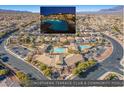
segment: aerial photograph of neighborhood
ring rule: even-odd
[[[120,81],[124,80],[124,59],[123,54],[124,48],[123,44],[124,44],[123,38],[124,30],[123,25],[124,27],[124,18],[123,14],[124,10],[124,6],[119,5],[87,5],[65,6],[51,6],[29,5],[1,5],[0,8],[0,87],[18,87],[33,86],[32,83],[33,81],[37,81],[37,83],[41,81],[82,81],[86,80],[111,81]]]

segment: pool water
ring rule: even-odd
[[[78,47],[82,50],[90,48],[92,46],[86,45],[81,45]]]
[[[65,48],[54,48],[53,51],[55,53],[65,53]]]
[[[56,31],[67,31],[68,29],[68,25],[66,21],[62,20],[44,20],[43,23],[48,23],[52,25],[49,27],[49,28]]]

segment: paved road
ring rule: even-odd
[[[118,42],[111,38],[105,35],[104,36],[104,37],[111,41],[111,42],[113,46],[113,52],[108,58],[104,60],[100,63],[99,64],[98,68],[94,68],[96,69],[90,71],[90,72],[87,73],[87,75],[82,75],[84,76],[81,75],[73,79],[76,80],[96,80],[102,75],[108,71],[112,71],[122,74],[124,74],[122,70],[120,69],[124,69],[120,64],[120,61],[123,57],[123,48]]]
[[[6,40],[10,35],[7,35],[1,39],[0,40],[0,52],[5,53],[5,56],[8,57],[8,61],[7,62],[3,62],[10,65],[11,65],[11,66],[20,70],[31,75],[32,77],[37,79],[38,80],[47,80],[41,73],[30,65],[26,63],[21,60],[10,54],[4,49],[4,45]]]

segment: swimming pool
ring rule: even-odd
[[[79,46],[80,50],[82,50],[87,49],[91,47],[92,46],[86,45],[81,45]]]
[[[53,51],[53,53],[65,53],[65,48],[54,48]]]
[[[41,21],[45,24],[46,23],[51,24],[50,28],[49,26],[49,29],[57,31],[67,31],[68,29],[68,23],[66,21],[62,20],[57,20],[53,19],[55,20],[52,19],[50,20],[45,20]]]

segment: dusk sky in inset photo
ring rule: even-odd
[[[45,15],[56,14],[60,13],[64,13],[67,14],[65,13],[70,14],[75,14],[76,10],[75,7],[41,7],[40,10],[40,14]]]

